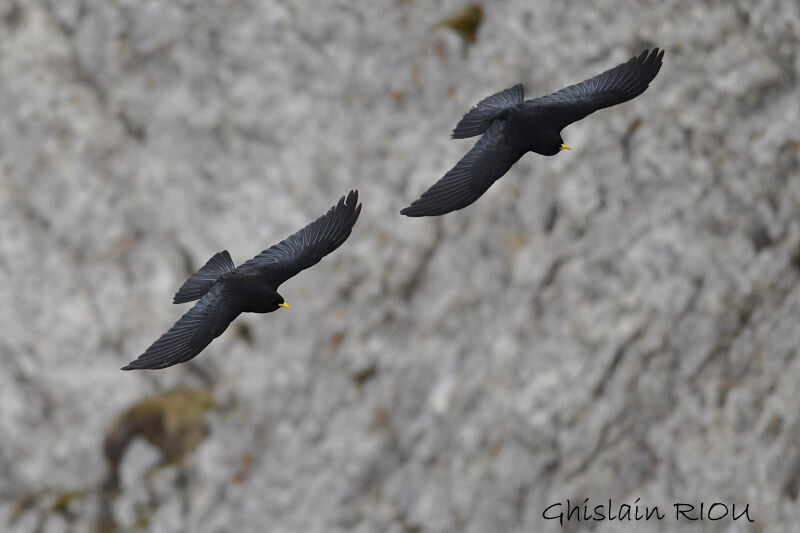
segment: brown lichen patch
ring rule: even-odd
[[[232,478],[232,482],[237,484],[245,481],[249,475],[253,465],[255,462],[255,458],[252,454],[247,454],[242,457],[239,469],[237,471]]]
[[[118,478],[117,470],[125,451],[134,438],[142,436],[162,452],[165,464],[180,462],[197,447],[206,434],[206,413],[216,405],[216,401],[212,394],[205,390],[182,388],[153,396],[133,405],[115,421],[107,433],[104,443],[104,452],[110,467],[109,488],[116,487]]]
[[[476,43],[478,30],[483,20],[484,14],[481,5],[474,4],[466,7],[449,17],[444,18],[436,23],[434,28],[445,27],[454,31],[460,35],[464,42],[465,46]]]
[[[328,342],[328,347],[329,351],[334,352],[338,351],[344,339],[344,332],[337,332],[331,336]]]
[[[60,494],[52,505],[52,509],[57,512],[70,517],[74,511],[74,504],[79,500],[87,495],[87,491],[83,490],[78,490],[74,491],[70,491]]]

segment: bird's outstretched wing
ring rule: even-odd
[[[661,69],[664,52],[656,48],[651,51],[647,50],[625,62],[596,76],[548,95],[525,102],[525,106],[535,106],[538,112],[549,118],[559,131],[568,125],[598,110],[628,101],[644,92]]]
[[[222,295],[223,285],[218,283],[213,286],[199,301],[174,324],[172,328],[152,344],[143,354],[126,366],[121,370],[146,369],[161,369],[190,360],[200,353],[211,341],[222,333],[239,313]]]
[[[281,242],[265,250],[239,267],[255,267],[268,279],[271,285],[275,288],[301,271],[318,263],[322,258],[335,250],[348,238],[361,210],[361,204],[358,204],[358,191],[351,191],[347,196],[340,199],[336,206],[330,208],[327,213]]]
[[[401,210],[401,214],[411,217],[432,216],[442,215],[468,206],[483,194],[494,182],[505,174],[526,152],[525,148],[511,143],[504,133],[505,122],[499,121],[493,123],[470,151],[444,176],[408,207]]]

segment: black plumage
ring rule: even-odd
[[[452,138],[465,138],[483,134],[473,148],[443,177],[400,214],[413,217],[442,215],[469,206],[512,167],[529,150],[544,155],[554,155],[563,149],[569,149],[563,142],[560,132],[566,126],[598,110],[628,101],[644,92],[660,70],[664,53],[656,48],[651,51],[647,50],[625,62],[592,78],[536,99],[524,101],[523,85],[519,84],[486,98],[465,114],[452,133]]]
[[[281,242],[267,249],[236,268],[226,250],[216,254],[196,273],[185,282],[174,297],[174,303],[200,300],[176,322],[171,329],[154,342],[145,352],[122,369],[160,369],[190,360],[201,352],[214,338],[218,337],[241,312],[269,313],[283,307],[289,308],[277,290],[280,285],[303,270],[312,266],[339,247],[348,237],[360,213],[357,191],[351,191],[324,215]]]

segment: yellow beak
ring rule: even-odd
[[[286,302],[278,304],[279,307],[287,308],[285,309],[291,310],[291,308],[288,303],[284,303]]]
[[[561,150],[572,150],[572,148],[564,144],[561,144],[560,149]]]

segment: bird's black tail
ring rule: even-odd
[[[457,139],[470,137],[482,134],[490,127],[493,121],[504,118],[506,113],[524,100],[524,90],[522,84],[518,84],[510,88],[503,90],[484,99],[464,115],[452,133],[452,138]]]
[[[219,276],[227,272],[235,270],[235,266],[227,250],[223,250],[210,258],[207,263],[188,279],[180,288],[175,295],[173,301],[175,304],[187,302],[199,299],[209,290]]]

